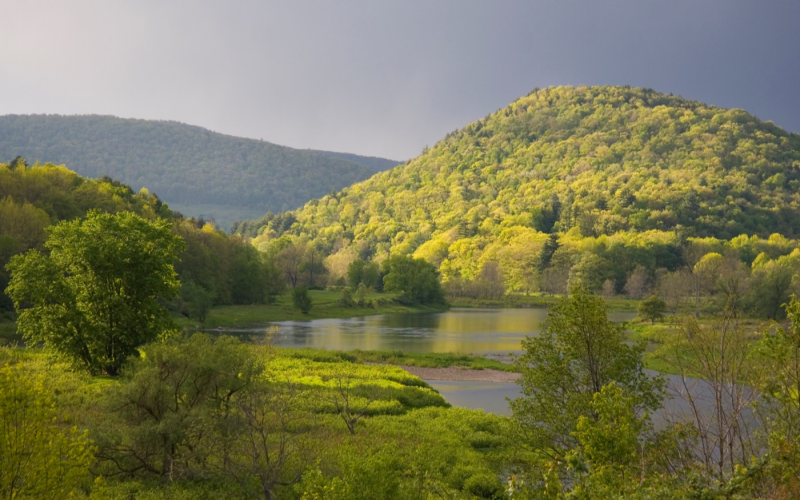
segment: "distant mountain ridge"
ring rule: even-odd
[[[30,162],[62,164],[86,177],[99,178],[107,175],[130,185],[136,190],[144,186],[185,215],[212,217],[225,226],[236,220],[299,207],[309,200],[368,178],[376,172],[400,163],[386,159],[343,153],[295,149],[258,140],[230,136],[178,122],[130,119],[96,115],[0,115],[0,159],[8,161],[20,155]]]

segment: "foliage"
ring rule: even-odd
[[[638,314],[645,320],[650,320],[653,325],[655,322],[663,320],[667,307],[666,303],[662,299],[655,295],[651,295],[648,299],[641,301],[638,307]]]
[[[17,159],[14,165],[0,165],[0,288],[6,289],[10,275],[4,269],[11,257],[32,248],[43,249],[46,236],[45,228],[60,221],[84,217],[89,210],[97,209],[109,213],[131,211],[148,220],[164,219],[171,222],[172,232],[185,240],[187,246],[180,253],[180,260],[174,264],[182,283],[193,289],[183,292],[178,300],[167,305],[182,314],[198,318],[210,299],[213,305],[269,302],[283,291],[284,283],[279,273],[276,261],[256,252],[244,238],[226,235],[212,224],[202,220],[188,219],[174,213],[157,197],[144,189],[136,194],[129,187],[108,178],[97,180],[84,179],[67,168],[50,165],[28,167],[22,159]],[[12,301],[4,293],[0,298],[0,309],[13,310]]]
[[[54,223],[83,216],[91,209],[99,209],[106,212],[133,211],[148,219],[159,217],[173,217],[169,208],[156,197],[145,190],[136,195],[130,188],[110,179],[94,180],[84,179],[68,169],[51,165],[28,167],[23,159],[17,158],[12,166],[0,164],[0,288],[6,289],[10,275],[4,269],[12,256],[34,248],[42,249],[47,236],[45,228]],[[11,300],[3,294],[0,298],[0,309],[14,309]]]
[[[444,283],[457,278],[467,282],[475,279],[485,261],[499,261],[509,291],[525,291],[531,280],[551,289],[561,289],[562,275],[590,253],[600,259],[587,260],[570,276],[597,290],[606,279],[613,279],[619,294],[636,266],[643,266],[652,278],[660,267],[672,271],[698,261],[687,262],[683,251],[689,238],[738,239],[743,261],[749,265],[755,257],[749,235],[767,238],[772,232],[795,238],[800,232],[800,169],[800,135],[788,133],[768,122],[762,122],[741,110],[726,110],[645,89],[625,87],[556,87],[536,91],[484,118],[450,134],[420,156],[400,166],[330,195],[311,201],[290,215],[296,221],[283,232],[259,235],[259,241],[303,235],[327,255],[352,249],[364,261],[380,261],[391,255],[411,255],[426,259],[440,269]],[[565,254],[559,262],[555,248]]]
[[[107,116],[12,115],[0,117],[0,158],[9,159],[17,155],[43,162],[65,163],[85,177],[99,178],[108,175],[139,188],[146,186],[174,204],[192,206],[198,216],[215,214],[226,228],[234,219],[222,221],[223,208],[238,208],[239,213],[253,214],[292,209],[314,198],[365,179],[375,172],[395,166],[398,162],[381,159],[283,147],[263,141],[228,136],[197,127],[174,122],[123,119]]]
[[[86,432],[81,432],[76,428],[66,428],[59,420],[43,378],[30,376],[23,362],[12,366],[7,364],[0,369],[0,497],[15,499],[27,499],[46,498],[55,500],[77,498],[89,475],[89,468],[94,461],[93,450]]]
[[[367,287],[380,292],[383,288],[383,277],[380,272],[380,268],[377,263],[367,263],[359,258],[349,264],[347,271],[347,283],[351,288],[356,289],[362,284]]]
[[[91,211],[86,220],[65,221],[48,229],[48,239],[45,245],[51,252],[46,256],[35,250],[14,257],[8,265],[12,275],[7,291],[19,313],[19,329],[32,344],[43,343],[54,348],[88,370],[115,375],[129,356],[136,355],[139,346],[158,337],[172,326],[169,315],[159,301],[177,296],[179,284],[175,277],[173,263],[183,245],[180,239],[170,233],[168,222],[163,220],[149,222],[130,212],[121,212],[114,215]]]
[[[433,265],[421,259],[403,256],[393,256],[383,262],[384,280],[384,290],[388,292],[401,292],[401,296],[397,299],[402,302],[426,304],[444,304],[443,290],[438,280],[438,273]]]
[[[214,411],[223,410],[231,403],[233,396],[247,387],[259,369],[254,357],[247,347],[228,337],[222,337],[215,341],[205,334],[195,334],[187,339],[174,338],[144,347],[142,359],[131,361],[123,372],[122,384],[114,388],[109,395],[106,403],[108,415],[102,421],[98,434],[99,460],[109,472],[144,477],[151,475],[176,478],[191,477],[194,470],[195,453],[205,446],[203,432],[206,418]]]
[[[561,456],[578,445],[576,438],[572,433],[582,417],[593,415],[592,399],[607,383],[616,382],[632,400],[634,411],[640,412],[660,407],[664,381],[659,378],[651,379],[644,371],[642,363],[643,344],[626,345],[622,327],[607,319],[604,302],[584,287],[577,287],[548,312],[548,320],[539,337],[527,337],[522,343],[524,352],[514,360],[516,368],[522,374],[518,382],[521,387],[522,396],[511,401],[511,407],[525,445],[552,456]]]
[[[301,310],[303,314],[308,314],[313,306],[313,302],[311,298],[308,293],[308,287],[295,287],[292,291],[292,300],[295,307]]]

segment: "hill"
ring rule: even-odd
[[[302,208],[278,218],[281,222],[254,230],[262,247],[280,237],[307,237],[323,250],[347,260],[358,257],[379,260],[390,254],[413,254],[439,265],[445,281],[455,278],[473,279],[485,261],[499,261],[510,288],[520,288],[530,267],[546,268],[556,248],[657,247],[649,255],[648,268],[673,268],[682,262],[681,245],[689,238],[713,237],[726,240],[745,234],[765,237],[775,232],[791,238],[800,235],[800,137],[738,109],[723,109],[646,89],[623,87],[558,87],[534,91],[505,108],[450,134],[414,160],[335,193],[309,202]],[[622,259],[627,268],[639,265],[636,257]],[[619,270],[621,288],[627,270]],[[293,222],[289,230],[283,230],[287,219]],[[604,250],[604,258],[615,259]]]
[[[342,159],[365,166],[376,172],[384,171],[393,168],[403,162],[376,157],[356,155],[355,154],[315,150],[310,150],[323,155]]]
[[[155,195],[145,189],[135,192],[128,186],[109,178],[87,179],[64,167],[51,164],[28,166],[21,159],[8,164],[0,164],[0,322],[11,317],[8,313],[14,307],[4,292],[10,277],[5,267],[13,256],[31,249],[46,251],[44,244],[47,239],[46,228],[61,221],[84,217],[91,209],[111,213],[130,211],[149,219],[163,218],[170,221],[173,232],[183,238],[187,245],[175,267],[182,283],[181,297],[168,307],[189,316],[197,317],[196,308],[216,304],[253,304],[269,300],[283,288],[283,281],[274,268],[263,260],[256,250],[242,238],[228,235],[203,221],[184,217],[175,213]]]
[[[0,117],[0,159],[8,161],[20,155],[30,162],[65,164],[81,175],[92,178],[109,176],[138,189],[145,186],[169,202],[173,208],[189,215],[213,218],[224,227],[236,220],[258,216],[265,212],[294,209],[311,199],[365,179],[377,171],[398,164],[390,160],[340,153],[293,149],[258,140],[235,137],[176,122],[124,119],[108,116],[9,115]]]

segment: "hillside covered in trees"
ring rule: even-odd
[[[81,175],[92,178],[112,177],[137,189],[146,187],[186,215],[212,217],[225,227],[236,220],[260,215],[267,211],[279,211],[293,209],[314,198],[365,179],[377,171],[388,169],[400,163],[391,160],[340,153],[293,149],[263,141],[229,136],[177,122],[124,119],[108,116],[9,115],[0,117],[0,161],[9,161],[20,155],[30,162],[65,164]]]
[[[175,213],[155,195],[143,189],[137,194],[128,186],[109,178],[87,179],[64,167],[51,165],[28,166],[21,158],[10,164],[0,164],[0,291],[7,289],[10,274],[5,266],[13,256],[33,249],[44,251],[48,228],[60,222],[84,218],[91,211],[110,213],[133,212],[148,220],[164,219],[169,222],[172,233],[181,237],[187,246],[180,253],[175,269],[181,282],[180,298],[168,304],[170,309],[194,318],[202,318],[209,307],[216,304],[253,304],[268,301],[283,289],[283,280],[277,269],[242,238],[228,235],[211,224],[199,219],[187,218]],[[0,319],[14,308],[5,293],[0,293]]]
[[[501,110],[450,134],[414,160],[335,193],[313,200],[297,211],[263,218],[261,224],[238,224],[257,237],[256,243],[263,249],[282,237],[306,239],[329,256],[329,262],[344,263],[358,259],[379,261],[395,253],[424,258],[439,267],[444,283],[475,280],[482,274],[502,276],[507,292],[554,288],[564,290],[567,279],[589,274],[595,290],[610,279],[617,292],[622,291],[630,274],[641,265],[653,280],[659,270],[673,271],[727,245],[738,252],[743,262],[751,266],[771,234],[779,233],[774,252],[767,252],[766,259],[789,254],[796,246],[786,239],[800,235],[800,137],[738,109],[723,109],[646,89],[623,87],[560,87],[536,90]],[[695,258],[685,251],[690,243],[703,247]]]

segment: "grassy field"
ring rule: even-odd
[[[459,298],[451,300],[451,307],[457,307],[476,308],[480,307],[497,308],[544,307],[548,307],[557,303],[562,297],[559,295],[552,295],[544,293],[534,293],[529,295],[515,294],[509,294],[497,299],[481,299]],[[610,312],[632,312],[637,310],[639,300],[622,297],[612,297],[610,298],[604,298]]]
[[[647,368],[664,373],[676,375],[682,374],[680,368],[672,363],[665,351],[665,344],[670,340],[671,336],[678,335],[678,318],[668,315],[664,322],[653,324],[646,322],[633,322],[629,324],[629,340],[643,340],[647,341],[647,350],[644,356],[644,363]],[[741,318],[739,322],[745,333],[752,336],[752,340],[756,340],[757,336],[769,323],[763,320],[748,318]],[[715,319],[710,316],[701,316],[700,321],[701,325],[709,325]],[[687,373],[686,375],[699,377],[699,374]],[[688,356],[687,351],[681,351],[683,356]]]
[[[176,315],[175,319],[180,327],[189,329],[201,326],[207,328],[292,320],[307,320],[327,318],[342,318],[384,314],[445,311],[443,307],[405,306],[394,302],[395,294],[387,294],[371,293],[366,295],[366,300],[372,303],[372,306],[360,306],[346,307],[336,303],[341,297],[341,292],[310,290],[309,294],[313,301],[313,306],[309,314],[302,314],[300,310],[294,307],[290,295],[286,294],[278,297],[276,303],[271,305],[225,306],[218,306],[211,309],[202,325],[195,319],[190,319]]]
[[[514,371],[513,366],[496,360],[488,359],[481,355],[449,353],[414,353],[410,352],[378,350],[366,351],[357,350],[349,351],[323,350],[308,348],[274,348],[281,356],[308,359],[318,362],[335,362],[348,361],[354,363],[375,363],[393,365],[401,365],[423,367],[449,367],[454,366],[480,370],[485,369],[491,369],[510,372]]]

